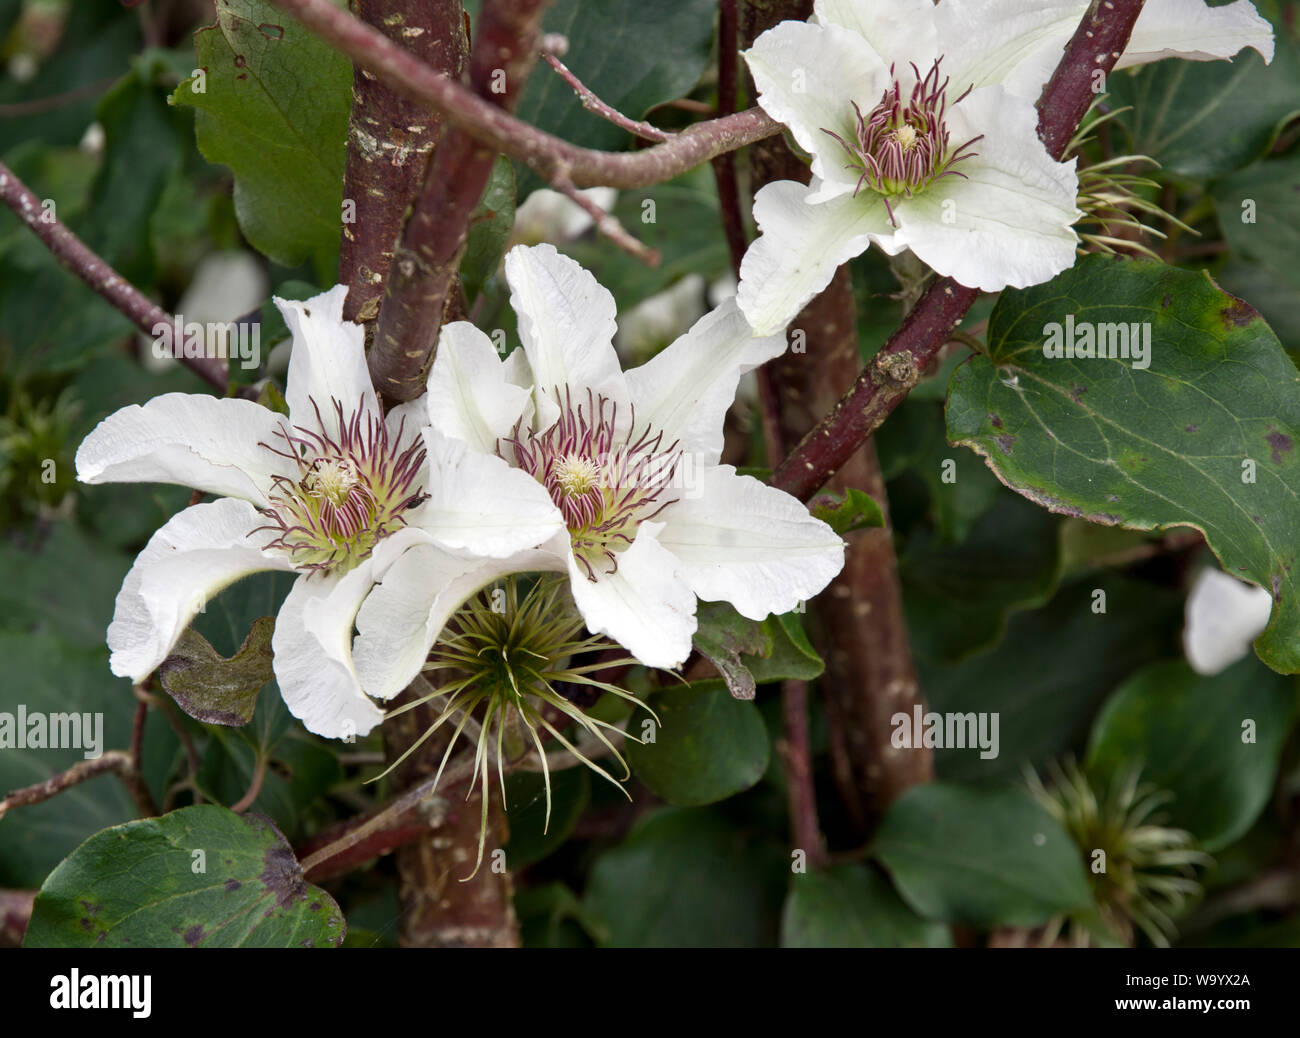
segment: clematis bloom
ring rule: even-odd
[[[758,335],[781,329],[829,282],[836,268],[874,243],[890,256],[908,248],[932,269],[970,287],[991,291],[1043,283],[1073,264],[1078,239],[1072,226],[1080,217],[1075,162],[1055,162],[1038,137],[1035,101],[1088,7],[1087,0],[889,0],[816,0],[810,22],[785,21],[762,34],[745,56],[764,107],[811,157],[811,182],[778,181],[759,190],[753,212],[761,234],[744,256],[737,299]],[[1249,45],[1272,60],[1272,30],[1247,1],[1208,9],[1202,0],[1151,0],[1140,17],[1118,68],[1175,55],[1204,60],[1226,57]]]
[[[721,463],[723,421],[742,374],[785,350],[784,335],[756,337],[731,300],[705,316],[648,363],[623,373],[613,345],[615,300],[586,270],[548,245],[512,248],[504,264],[523,345],[502,362],[485,333],[462,321],[444,327],[425,396],[432,428],[486,456],[500,457],[546,492],[563,518],[564,530],[540,548],[447,579],[444,559],[416,547],[388,574],[359,612],[354,653],[366,689],[379,697],[391,696],[418,672],[446,620],[472,591],[508,572],[562,571],[589,631],[611,637],[648,666],[671,668],[686,660],[696,626],[696,600],[727,601],[752,620],[792,609],[824,588],[843,566],[844,541],[793,497]]]
[[[77,450],[78,479],[86,483],[159,481],[193,487],[220,499],[186,507],[154,534],[123,581],[107,636],[113,673],[140,682],[159,665],[206,600],[245,575],[275,569],[299,574],[277,616],[272,644],[276,677],[287,706],[312,731],[331,738],[367,733],[384,715],[361,691],[351,657],[354,618],[367,592],[409,545],[421,543],[440,556],[449,575],[476,564],[476,557],[511,554],[550,538],[563,525],[546,492],[500,459],[473,452],[426,427],[421,408],[398,407],[384,418],[366,368],[362,326],[342,320],[345,285],[303,302],[276,300],[293,337],[286,391],[288,418],[249,400],[174,393],[122,409],[102,421]]]

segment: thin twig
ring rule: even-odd
[[[574,90],[585,109],[643,140],[661,143],[672,139],[677,135],[658,128],[647,122],[635,120],[621,113],[601,99],[575,76],[553,52],[543,50],[542,57]]]
[[[564,174],[576,187],[607,186],[620,189],[642,187],[663,182],[721,154],[780,132],[781,126],[757,108],[728,117],[695,124],[668,141],[633,153],[614,153],[581,148],[523,122],[424,64],[377,31],[326,0],[274,0],[277,6],[294,16],[315,34],[371,72],[397,92],[423,103],[443,114],[448,123],[501,152],[524,162],[549,182]]]
[[[41,200],[0,161],[0,198],[47,247],[63,265],[149,336],[154,335],[156,326],[174,327],[174,319],[150,300],[87,246],[70,230],[55,218],[47,216]],[[186,356],[178,349],[176,359],[192,370],[217,390],[224,392],[228,382],[225,364],[217,358]]]
[[[629,233],[617,218],[604,210],[587,196],[583,194],[565,177],[554,182],[555,188],[578,205],[591,217],[598,232],[607,238],[623,251],[652,268],[657,268],[662,258],[659,251],[647,246]]]
[[[269,762],[269,754],[264,751],[259,751],[250,783],[245,793],[230,809],[234,813],[239,814],[251,807],[260,793],[263,785]]]
[[[96,758],[84,760],[40,783],[12,791],[0,802],[0,819],[12,808],[32,805],[46,801],[72,787],[103,774],[116,774],[131,794],[141,815],[145,817],[157,816],[158,810],[147,787],[134,767],[131,752],[121,750],[109,750]]]
[[[13,118],[43,113],[99,95],[116,81],[118,77],[111,77],[61,93],[33,100],[0,105],[0,119]]]
[[[790,679],[782,683],[782,700],[785,730],[785,736],[780,745],[785,764],[788,801],[794,847],[805,851],[808,867],[819,868],[825,863],[826,847],[819,824],[813,773],[808,714],[808,685],[805,680]]]

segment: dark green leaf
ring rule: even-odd
[[[781,946],[794,948],[947,947],[951,945],[951,936],[946,926],[923,920],[905,903],[882,876],[870,866],[846,865],[794,876],[783,912]]]
[[[578,766],[551,773],[551,813],[548,827],[546,823],[546,795],[542,774],[533,772],[513,772],[506,779],[507,817],[510,835],[506,849],[507,861],[512,871],[517,871],[545,858],[563,844],[574,828],[590,800],[590,775],[586,767]]]
[[[925,918],[989,929],[998,926],[1035,926],[1054,916],[1090,904],[1090,892],[1081,856],[1063,828],[1025,793],[1017,789],[980,790],[939,783],[914,787],[893,803],[874,840],[874,854],[890,872],[902,896]]]
[[[1106,780],[1131,765],[1144,765],[1141,778],[1176,796],[1166,810],[1173,825],[1190,830],[1207,850],[1219,850],[1246,832],[1270,798],[1281,751],[1294,722],[1296,702],[1295,682],[1273,673],[1249,657],[1214,677],[1200,677],[1183,661],[1155,664],[1140,672],[1115,693],[1096,722],[1087,757],[1089,770]]]
[[[701,808],[662,808],[642,818],[623,843],[602,855],[595,865],[582,903],[591,921],[601,929],[601,944],[619,947],[751,947],[775,944],[778,918],[788,868],[780,851],[755,840],[754,835]]]
[[[767,770],[770,753],[769,739],[760,714],[753,703],[732,697],[723,681],[706,681],[688,685],[668,688],[653,696],[650,705],[660,719],[654,727],[654,741],[643,744],[628,740],[626,754],[637,777],[664,801],[681,806],[703,805],[721,800],[754,786]]]
[[[25,939],[25,947],[298,947],[340,945],[346,929],[339,908],[327,893],[304,882],[301,867],[281,835],[263,819],[234,814],[222,807],[207,805],[180,809],[162,817],[133,822],[100,832],[86,841],[49,876],[38,895]]]

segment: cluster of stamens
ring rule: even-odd
[[[632,544],[638,524],[657,515],[673,500],[666,498],[680,459],[676,442],[664,447],[662,433],[645,426],[638,434],[634,411],[626,433],[617,429],[617,404],[588,392],[586,403],[574,405],[566,388],[560,418],[542,433],[532,433],[518,424],[504,443],[513,450],[516,463],[545,487],[564,518],[569,531],[574,554],[591,581],[596,580],[595,565],[608,566],[607,574],[617,571],[617,553]]]
[[[340,402],[333,401],[339,431],[336,437],[328,434],[314,401],[319,431],[281,424],[277,434],[283,445],[259,444],[298,466],[297,477],[276,475],[264,514],[271,522],[260,528],[276,534],[264,548],[276,547],[289,553],[295,568],[308,572],[347,571],[369,556],[379,542],[406,524],[403,513],[425,500],[421,488],[413,487],[427,454],[419,437],[403,447],[405,424],[400,423],[396,436],[391,438],[382,417],[359,411],[346,419]]]
[[[852,159],[848,168],[861,171],[854,194],[866,187],[882,196],[892,223],[897,226],[889,198],[901,195],[909,197],[944,176],[966,176],[952,167],[975,153],[968,151],[982,136],[978,136],[954,149],[949,149],[949,134],[945,125],[948,79],[940,80],[940,57],[923,78],[915,65],[911,65],[916,81],[906,101],[892,65],[889,72],[893,83],[867,117],[853,101],[857,126],[854,141],[850,142],[830,129],[822,130],[841,144]],[[952,103],[957,104],[971,92],[969,88]]]

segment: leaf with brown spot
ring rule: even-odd
[[[1004,484],[1054,512],[1141,531],[1187,526],[1200,530],[1226,570],[1272,591],[1275,602],[1269,624],[1254,646],[1264,663],[1286,674],[1300,671],[1300,455],[1292,448],[1300,429],[1300,374],[1262,317],[1222,291],[1205,273],[1184,271],[1156,262],[1093,255],[1044,286],[1004,292],[989,321],[987,355],[975,356],[953,374],[947,409],[948,437],[977,451]],[[1043,352],[1047,324],[1064,325],[1071,314],[1076,326],[1150,324],[1149,367],[1135,369],[1130,358],[1048,358]],[[999,441],[1014,435],[1015,452],[1007,452]],[[1087,395],[1073,393],[1073,387],[1087,384]],[[1001,417],[1000,429],[990,423],[992,413]]]

